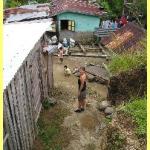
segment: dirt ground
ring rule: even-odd
[[[74,112],[75,109],[77,109],[77,89],[78,91],[77,77],[72,74],[70,77],[64,77],[64,65],[66,65],[72,70],[77,66],[79,67],[89,63],[100,64],[106,60],[97,58],[65,57],[63,64],[60,64],[59,59],[54,56],[53,59],[53,63],[54,89],[51,94],[58,102],[57,106],[55,106],[49,111],[42,111],[39,120],[42,120],[43,128],[45,127],[44,124],[54,127],[51,122],[59,123],[60,132],[55,134],[55,138],[58,140],[50,139],[52,140],[48,142],[56,141],[58,146],[59,144],[60,149],[69,150],[103,150],[104,148],[103,142],[102,142],[104,138],[103,133],[106,126],[105,119],[104,115],[98,111],[97,107],[100,100],[106,99],[107,93],[107,87],[103,85],[95,83],[88,83],[87,86],[87,106],[85,111],[79,114]],[[41,140],[44,136],[44,140],[48,140],[46,134],[45,135],[42,134],[40,138],[38,137],[35,142],[34,150],[48,150],[51,148],[46,148]],[[65,116],[60,117],[61,113],[58,108],[57,110],[58,104],[62,109],[66,109],[70,112]],[[64,139],[65,143],[68,143],[67,146],[59,139]],[[57,148],[53,145],[49,146],[54,150]],[[50,117],[52,114],[60,114],[59,116],[54,115]],[[62,118],[58,120],[58,117]],[[67,130],[69,132],[66,132],[66,128]],[[51,121],[48,119],[51,118]],[[53,111],[53,113],[49,113]],[[44,132],[46,131],[41,131]]]
[[[57,57],[53,57],[53,61],[54,67],[53,65],[54,77],[54,86],[56,87],[60,85],[65,86],[63,87],[70,89],[72,93],[75,97],[77,94],[77,87],[78,89],[77,81],[77,77],[76,77],[73,75],[72,75],[69,77],[68,78],[64,76],[64,65],[67,65],[72,71],[76,66],[78,67],[83,66],[90,63],[98,64],[102,64],[104,61],[105,63],[105,59],[98,58],[94,58],[78,57],[65,57],[64,60],[63,64],[60,64],[59,59]],[[107,87],[103,85],[95,83],[90,83],[92,82],[88,83],[88,87],[100,94],[100,95],[102,98],[106,98],[107,94]]]
[[[100,64],[106,60],[98,58],[68,57],[64,58],[64,60],[63,64],[60,64],[59,59],[55,56],[53,59],[54,69],[53,67],[54,73],[54,86],[57,88],[61,86],[69,92],[65,101],[65,99],[62,100],[70,111],[70,115],[64,118],[63,126],[70,129],[72,136],[72,138],[68,146],[63,149],[68,150],[85,150],[92,146],[93,144],[94,149],[101,149],[102,146],[100,138],[102,137],[99,135],[101,131],[100,127],[101,128],[105,128],[105,123],[101,120],[105,119],[103,115],[97,109],[97,100],[101,100],[106,98],[107,94],[107,87],[103,85],[95,83],[88,83],[87,85],[88,89],[87,100],[87,106],[86,111],[80,114],[76,114],[74,111],[77,107],[77,90],[78,88],[77,79],[78,78],[73,75],[69,77],[65,77],[64,74],[64,65],[66,65],[72,70],[76,67],[84,66],[85,65],[89,63]],[[69,96],[69,101],[65,102]],[[65,97],[64,95],[63,98]]]
[[[103,113],[98,110],[98,105],[100,101],[106,99],[107,95],[107,87],[101,84],[95,83],[91,83],[91,82],[87,84],[87,97],[86,101],[87,103],[85,112],[79,113],[75,113],[74,111],[77,107],[77,89],[78,91],[77,77],[73,75],[69,77],[64,77],[64,65],[67,65],[72,71],[76,67],[84,66],[84,65],[89,63],[100,64],[105,61],[105,59],[95,58],[69,57],[65,57],[63,64],[60,64],[58,57],[53,57],[53,68],[54,84],[54,88],[51,92],[51,96],[57,100],[57,104],[49,110],[42,110],[40,116],[39,121],[41,125],[40,131],[40,135],[35,139],[34,146],[33,150],[111,150],[108,147],[107,141],[113,139],[114,135],[116,135],[114,140],[115,144],[117,144],[113,146],[118,149],[118,142],[121,147],[124,142],[122,139],[118,139],[119,133],[117,135],[114,132],[109,140],[108,137],[109,129],[109,125],[112,130],[112,126],[108,120]],[[124,150],[130,150],[130,146],[134,149],[136,144],[140,148],[139,143],[135,144],[138,140],[134,138],[132,140],[128,139],[129,143]],[[112,145],[110,142],[110,148]]]

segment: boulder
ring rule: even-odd
[[[110,102],[105,100],[106,101],[102,101],[99,106],[99,110],[104,110],[108,107],[110,106]]]
[[[114,113],[114,108],[112,107],[107,107],[104,112],[105,112],[106,115],[110,115]]]

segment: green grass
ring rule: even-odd
[[[144,51],[139,51],[135,53],[132,54],[128,53],[120,55],[117,55],[113,57],[111,62],[108,66],[109,69],[112,74],[117,74],[124,71],[129,71],[129,70],[137,68],[142,66],[146,66],[147,57],[146,54],[146,50]]]
[[[41,113],[40,117],[38,121],[38,137],[39,141],[34,142],[37,143],[41,143],[39,142],[40,140],[42,144],[41,147],[43,147],[44,150],[62,150],[63,147],[67,146],[68,142],[70,141],[71,135],[71,134],[66,128],[62,127],[63,121],[64,121],[64,117],[69,113],[68,110],[60,106],[56,105],[57,106],[52,107],[48,110],[43,110]],[[33,149],[36,150],[41,150],[36,144],[35,145]]]
[[[132,116],[133,119],[137,125],[136,132],[138,136],[146,136],[147,120],[147,102],[146,97],[142,98],[137,98],[132,101],[131,102],[131,103],[126,104],[124,109],[124,113],[125,112]]]

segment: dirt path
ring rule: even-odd
[[[67,128],[71,131],[72,137],[68,146],[63,149],[66,150],[103,150],[104,148],[103,141],[105,138],[104,136],[106,124],[105,122],[105,118],[102,113],[100,113],[97,109],[97,102],[101,100],[102,99],[106,98],[107,92],[107,88],[104,86],[99,84],[93,83],[88,83],[88,91],[89,93],[87,97],[87,106],[86,111],[79,114],[75,113],[74,111],[77,107],[77,79],[78,78],[73,75],[69,77],[65,77],[63,73],[63,66],[67,64],[69,68],[73,68],[76,66],[83,65],[89,61],[91,62],[91,60],[88,60],[84,58],[66,58],[65,57],[63,65],[59,63],[57,58],[54,57],[54,79],[55,87],[57,88],[61,86],[62,87],[70,94],[65,96],[69,97],[69,101],[67,97],[66,99],[65,98],[61,101],[70,111],[70,112],[68,116],[64,118],[63,127]],[[99,61],[100,63],[100,60],[95,60],[94,58],[94,61]],[[93,94],[91,93],[94,92]]]
[[[114,114],[112,119],[107,119],[102,112],[97,109],[99,102],[106,99],[107,93],[107,88],[103,85],[95,83],[88,83],[87,86],[88,88],[87,93],[87,106],[85,111],[81,113],[75,113],[74,111],[77,107],[77,91],[78,87],[77,82],[77,78],[73,74],[69,77],[64,77],[64,65],[66,65],[72,69],[77,66],[82,66],[89,63],[101,64],[104,60],[97,58],[81,58],[69,57],[65,58],[63,64],[60,64],[57,57],[53,57],[54,88],[51,92],[51,97],[54,97],[57,101],[57,105],[47,110],[43,109],[41,113],[38,121],[39,131],[38,135],[35,141],[33,150],[109,150],[113,149],[124,150],[137,150],[141,149],[144,150],[144,148],[140,146],[140,142],[139,141],[134,134],[128,134],[128,128],[122,126],[125,121],[125,124],[131,124],[127,122],[126,118],[122,119],[124,120],[118,119],[116,122],[115,116],[118,118],[118,116]]]

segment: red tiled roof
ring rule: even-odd
[[[133,47],[141,40],[146,36],[146,32],[141,28],[137,25],[131,22],[128,23],[128,24],[120,29],[119,29],[113,33],[108,37],[103,37],[100,42],[108,48],[113,50],[114,51],[118,53],[122,53],[122,52],[126,51],[132,47]]]
[[[53,0],[53,7],[51,8],[50,15],[53,16],[54,16],[61,13],[66,12],[77,12],[79,13],[92,15],[99,16],[103,14],[103,11],[98,8],[98,7],[93,4],[88,3],[87,0]]]

